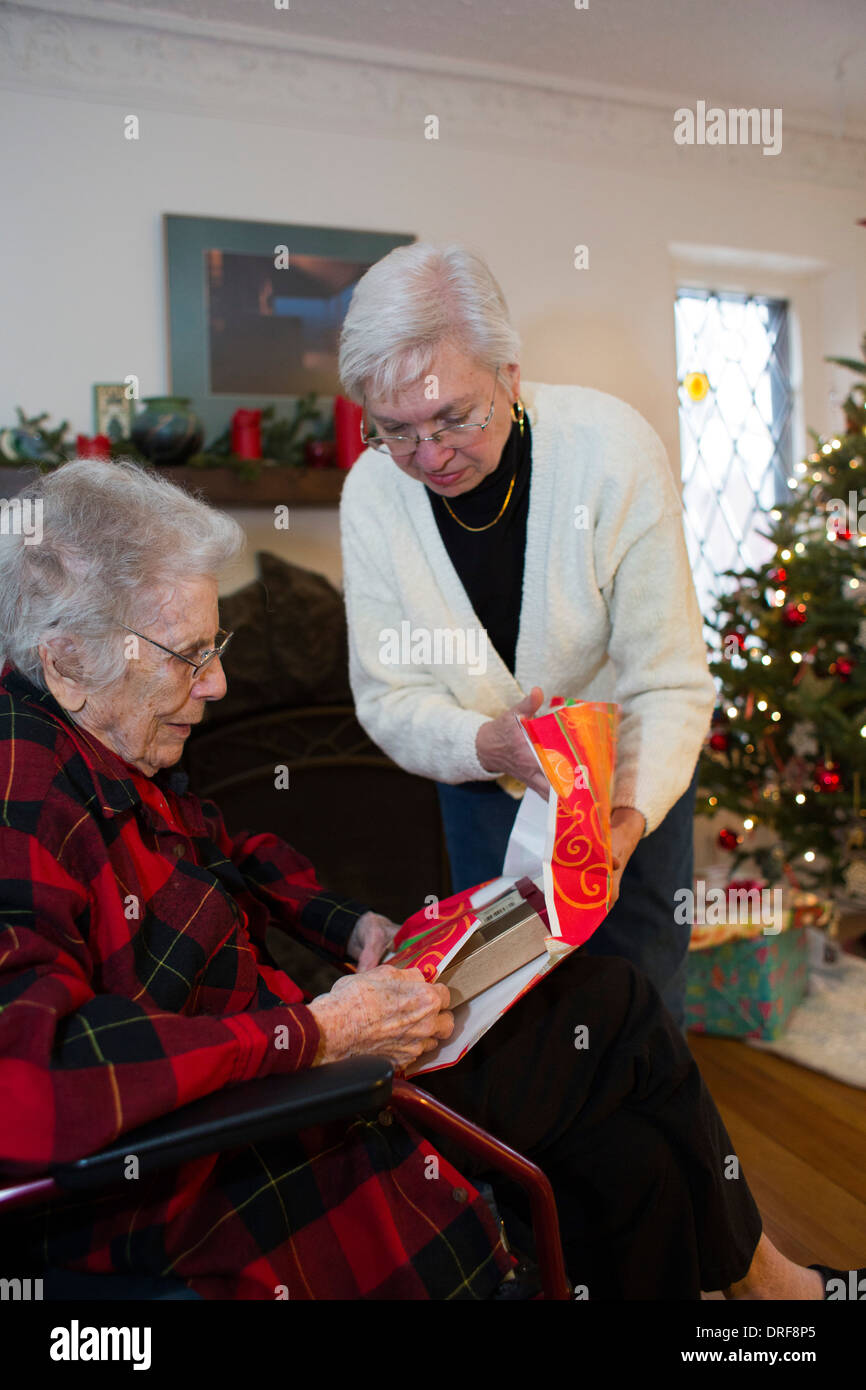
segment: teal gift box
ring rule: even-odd
[[[686,1001],[686,1025],[695,1031],[714,1035],[772,1040],[782,1035],[792,1011],[805,996],[808,978],[807,926],[790,926],[776,935],[758,935],[689,950]]]

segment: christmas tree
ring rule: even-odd
[[[700,770],[699,813],[731,812],[730,823],[719,832],[719,844],[731,853],[731,873],[746,859],[754,860],[767,881],[778,882],[783,871],[792,882],[827,896],[866,896],[866,478],[866,334],[862,361],[830,358],[864,377],[844,401],[845,433],[825,440],[811,433],[815,448],[789,481],[790,497],[771,511],[763,534],[776,551],[763,566],[724,574],[733,586],[717,599],[717,612],[708,625],[717,633],[718,655],[710,664],[720,692]],[[759,828],[771,831],[771,844],[757,847]]]

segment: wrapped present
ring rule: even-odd
[[[519,723],[540,766],[556,795],[549,798],[547,835],[543,859],[543,878],[552,934],[577,945],[589,938],[610,910],[612,877],[611,808],[620,707],[612,703],[568,700],[541,717],[519,717]]]
[[[771,891],[756,883],[733,883],[728,886],[729,909],[723,920],[695,920],[690,944],[686,998],[686,1024],[695,1031],[722,1036],[774,1039],[782,1034],[792,1011],[805,995],[808,981],[809,948],[806,927],[824,908],[813,895],[799,893],[790,897],[780,889],[772,890],[771,909],[766,900]],[[752,909],[742,910],[752,894]],[[696,905],[700,910],[700,898],[696,893]]]
[[[792,927],[824,925],[828,919],[828,903],[815,895],[804,891],[791,892],[787,886],[769,887],[758,880],[733,880],[724,888],[706,888],[703,880],[697,879],[691,901],[694,906],[690,946],[691,952],[721,945],[726,942],[764,936],[775,936]]]
[[[552,788],[546,800],[527,788],[514,822],[501,877],[425,907],[405,920],[384,962],[402,968],[418,968],[427,979],[448,985],[456,1025],[451,1036],[405,1071],[409,1074],[452,1066],[521,997],[593,933],[609,910],[611,869],[610,814],[618,706],[593,704],[563,706],[548,715],[520,721]]]

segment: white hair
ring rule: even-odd
[[[490,370],[519,360],[520,338],[511,322],[503,292],[482,256],[468,247],[454,243],[441,248],[427,243],[418,243],[396,248],[372,266],[357,283],[341,330],[339,372],[345,395],[360,403],[366,394],[389,397],[422,378],[429,370],[438,347],[448,341]]]
[[[21,500],[41,501],[41,535],[37,541],[20,534],[0,534],[0,669],[7,659],[41,690],[46,688],[38,646],[50,642],[73,652],[78,674],[93,691],[103,689],[121,676],[126,668],[123,624],[140,629],[156,619],[168,588],[187,579],[217,575],[244,549],[244,532],[235,520],[131,461],[75,460],[39,477],[20,493]]]

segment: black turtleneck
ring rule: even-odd
[[[446,550],[489,640],[513,674],[521,604],[531,469],[531,439],[529,421],[525,414],[523,437],[515,421],[496,469],[470,491],[447,500],[455,515],[468,526],[485,526],[497,516],[505,500],[511,480],[516,473],[514,488],[504,513],[494,525],[481,532],[466,531],[448,512],[443,497],[428,490],[431,506]]]

